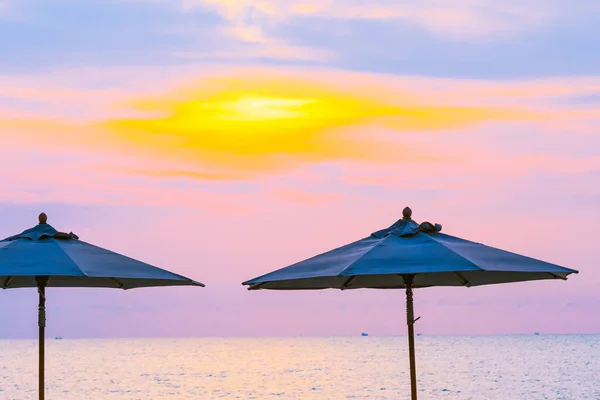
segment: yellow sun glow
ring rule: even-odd
[[[148,116],[108,120],[103,125],[111,130],[117,140],[165,157],[194,162],[201,166],[211,168],[253,171],[275,168],[302,161],[325,161],[345,159],[397,159],[401,153],[408,157],[408,151],[363,137],[359,140],[351,138],[348,132],[360,126],[379,126],[397,130],[443,130],[463,127],[479,121],[511,118],[511,113],[492,109],[444,107],[432,105],[413,105],[367,95],[363,92],[334,90],[311,82],[285,79],[247,78],[221,79],[204,82],[202,86],[156,97],[137,100],[131,104],[136,112],[150,112]]]

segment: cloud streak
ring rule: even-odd
[[[228,50],[208,51],[200,51],[174,52],[174,56],[183,60],[204,60],[208,59],[219,60],[269,60],[292,61],[327,61],[335,58],[335,53],[331,51],[316,48],[297,46],[286,44],[280,41],[269,41],[262,43],[253,43],[236,46],[232,49]]]
[[[189,12],[199,8],[216,10],[230,25],[227,31],[234,37],[245,42],[264,42],[270,40],[269,32],[275,31],[278,26],[300,18],[324,18],[340,20],[368,20],[397,23],[404,22],[417,26],[446,39],[463,39],[484,38],[488,40],[494,37],[513,36],[538,28],[555,20],[566,10],[556,2],[539,1],[521,2],[513,0],[501,2],[481,0],[402,2],[387,0],[370,3],[354,0],[305,0],[301,2],[287,3],[274,0],[184,0],[180,3],[182,11]]]

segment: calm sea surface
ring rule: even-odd
[[[353,338],[197,339],[76,340],[48,340],[47,345],[47,400],[122,399],[178,399],[408,399],[409,385],[406,337],[357,337]],[[600,400],[600,336],[541,336],[417,337],[417,359],[420,399],[536,400],[541,399]],[[0,400],[37,399],[37,343],[29,340],[0,340]]]

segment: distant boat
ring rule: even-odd
[[[361,333],[361,336],[365,337],[368,336],[368,333]]]
[[[54,338],[56,339],[54,340],[62,340],[63,338],[58,336]]]
[[[540,335],[540,333],[538,332],[534,332],[534,335]]]
[[[417,333],[417,336],[422,336],[422,334],[421,333]]]

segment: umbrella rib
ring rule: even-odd
[[[249,289],[247,290],[258,290],[260,287],[261,286],[265,283],[267,282],[262,282],[257,284],[251,285],[247,288]]]
[[[457,272],[454,272],[458,277],[463,285],[467,287],[470,287],[471,285],[469,281],[459,272],[455,271]]]
[[[14,277],[12,276],[8,276],[3,284],[3,289],[5,289],[9,287],[11,282],[12,281]]]
[[[90,277],[79,265],[71,256],[61,244],[61,243],[54,239],[55,240],[55,244],[61,249],[66,256],[75,266],[80,272],[81,270],[82,275],[89,278]]]
[[[363,257],[365,256],[373,250],[386,239],[387,239],[388,236],[384,236],[386,237],[381,238],[367,250],[363,252],[360,256],[352,261],[342,269],[342,270],[338,276],[339,276],[349,269],[357,262]],[[346,246],[341,246],[344,247]]]
[[[553,273],[548,273],[556,279],[566,280],[565,281],[568,279],[566,277],[562,277],[558,275]]]
[[[350,278],[345,281],[341,288],[341,290],[348,289],[351,283],[356,277],[357,276],[351,276]]]
[[[453,254],[454,254],[460,257],[476,268],[476,270],[483,271],[485,271],[485,269],[479,266],[474,262],[471,260],[466,256],[450,248],[443,243],[431,236],[427,234],[425,234],[428,238],[441,246]],[[478,244],[480,243],[475,243]]]
[[[109,278],[117,284],[120,289],[124,289],[124,286],[118,279],[114,278]]]

